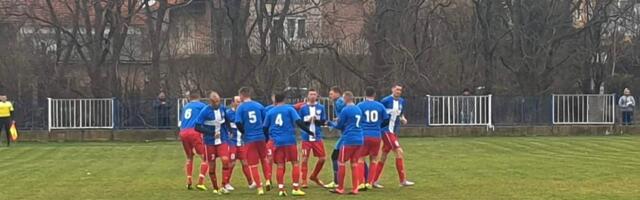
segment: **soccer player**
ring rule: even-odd
[[[180,116],[180,133],[179,133],[187,160],[185,166],[185,171],[187,178],[187,189],[192,190],[193,159],[194,155],[194,150],[201,158],[200,174],[196,188],[200,190],[206,190],[207,188],[204,184],[205,174],[208,170],[208,165],[204,158],[204,147],[201,134],[195,130],[197,116],[207,105],[199,101],[200,97],[199,93],[196,91],[189,91],[189,100],[191,101],[182,108]]]
[[[209,96],[210,104],[204,108],[196,118],[196,130],[204,135],[205,151],[205,160],[207,160],[210,167],[209,170],[209,175],[211,179],[214,194],[228,194],[230,191],[225,188],[224,186],[228,185],[230,177],[230,168],[229,147],[228,143],[229,139],[229,124],[225,116],[226,112],[226,108],[220,104],[220,98],[217,92],[210,92]],[[216,158],[220,158],[222,165],[222,188],[219,187],[216,175]]]
[[[351,164],[352,178],[352,192],[349,194],[358,194],[358,189],[359,183],[364,172],[362,170],[359,165],[363,164],[362,156],[363,134],[360,125],[362,118],[362,110],[354,104],[354,97],[352,92],[346,91],[343,96],[346,105],[341,112],[338,118],[338,122],[334,127],[342,131],[341,140],[340,154],[338,158],[338,185],[336,189],[331,192],[344,195],[344,181],[346,170],[345,164],[348,160]]]
[[[239,132],[235,123],[235,118],[237,107],[240,105],[241,101],[239,96],[235,96],[231,104],[231,108],[227,110],[225,118],[230,122],[230,133],[231,137],[229,141],[229,145],[230,149],[229,153],[231,161],[230,177],[232,177],[233,172],[237,159],[241,162],[243,174],[244,174],[250,189],[255,188],[255,184],[251,176],[248,163],[246,159],[246,147],[242,138],[242,133]],[[228,190],[233,191],[234,189],[229,183],[223,187]]]
[[[277,166],[277,179],[279,191],[278,196],[287,196],[284,186],[284,179],[286,164],[289,161],[292,165],[292,176],[293,186],[292,195],[297,196],[304,196],[305,194],[300,188],[299,182],[300,176],[300,172],[295,133],[295,126],[297,125],[304,131],[311,132],[301,119],[298,114],[292,106],[284,104],[285,94],[275,94],[275,101],[276,105],[267,113],[263,124],[264,132],[268,132],[275,144],[274,161]]]
[[[270,182],[267,177],[271,177],[269,162],[267,158],[267,151],[266,146],[267,136],[263,129],[262,124],[264,117],[264,107],[259,103],[251,100],[253,89],[249,87],[242,87],[239,91],[239,95],[243,103],[241,103],[236,112],[235,121],[237,128],[242,134],[242,138],[245,143],[247,151],[247,161],[249,165],[252,178],[256,185],[258,195],[263,195],[264,191],[258,169],[258,164],[261,163],[263,168],[263,174],[267,180],[266,186],[270,187]]]
[[[302,176],[302,187],[307,189],[308,185],[307,179],[308,169],[308,163],[311,152],[317,158],[317,162],[313,171],[309,179],[324,188],[324,184],[319,180],[318,176],[324,165],[326,157],[323,139],[322,128],[321,126],[327,122],[327,116],[324,105],[317,102],[318,96],[318,92],[314,89],[310,89],[308,92],[308,96],[306,99],[306,103],[301,106],[299,113],[306,125],[308,126],[312,133],[302,132],[302,164],[301,168]]]
[[[363,130],[364,139],[363,154],[362,156],[370,156],[370,170],[365,187],[368,189],[372,189],[373,181],[375,178],[377,170],[376,170],[379,160],[379,154],[381,146],[381,128],[389,123],[389,117],[384,106],[375,100],[376,93],[374,87],[366,87],[365,92],[366,99],[357,105],[362,111],[365,117],[361,122],[361,126]],[[361,180],[364,182],[364,175]]]
[[[377,183],[381,175],[389,152],[394,151],[396,156],[396,168],[398,173],[401,186],[412,186],[414,183],[406,179],[406,175],[404,169],[403,150],[400,146],[399,142],[397,138],[397,134],[400,128],[400,124],[407,124],[407,120],[404,116],[403,111],[405,104],[405,100],[401,97],[403,88],[401,85],[397,84],[392,87],[392,94],[382,99],[381,102],[384,105],[389,116],[389,124],[383,128],[384,135],[382,139],[383,145],[381,159],[378,163],[375,181],[373,187],[382,188],[383,186]]]
[[[336,117],[339,117],[342,110],[345,106],[345,104],[344,100],[342,96],[342,92],[341,88],[337,86],[334,86],[330,88],[329,95],[330,99],[334,102],[334,112]],[[330,188],[328,189],[334,188],[337,186],[338,172],[338,158],[341,141],[342,140],[338,139],[335,145],[331,155],[333,171],[333,177],[334,177],[332,182],[324,186],[326,188]]]

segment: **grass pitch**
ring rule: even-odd
[[[520,199],[640,199],[640,137],[530,137],[526,138],[402,138],[401,142],[406,152],[406,166],[409,179],[417,183],[415,187],[399,188],[393,156],[387,161],[382,181],[386,189],[363,192],[357,196],[336,196],[314,185],[305,190],[308,195],[299,199]],[[256,196],[254,190],[249,190],[239,168],[235,169],[232,181],[237,190],[226,196],[216,196],[209,192],[191,191],[184,189],[183,165],[184,159],[180,144],[176,142],[156,142],[152,143],[21,143],[10,148],[0,147],[0,199],[201,199],[277,199],[276,192],[272,191],[261,197]],[[331,167],[328,163],[321,174],[326,183],[330,180]],[[346,180],[349,187],[350,181],[349,175]],[[329,140],[327,147],[335,142]]]

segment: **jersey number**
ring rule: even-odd
[[[360,127],[360,123],[361,117],[360,115],[357,115],[355,116],[357,120],[356,123],[356,127],[359,128]]]
[[[186,111],[185,109],[184,118],[186,119],[190,119],[192,115],[192,109],[187,109]]]
[[[366,110],[368,111],[365,111],[365,115],[366,115],[367,122],[377,122],[378,120],[378,116],[379,116],[377,111],[373,110],[373,111]]]
[[[278,114],[275,120],[275,124],[279,126],[283,126],[283,124],[282,115],[280,114]]]
[[[256,112],[254,111],[250,111],[248,112],[249,122],[253,124],[257,122]]]

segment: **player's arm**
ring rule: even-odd
[[[290,114],[298,127],[310,135],[314,135],[315,137],[315,134],[309,129],[308,125],[306,125],[304,121],[303,121],[295,110],[290,110]]]
[[[12,120],[13,120],[14,112],[14,108],[12,103],[10,102],[9,101],[10,109],[10,114],[9,119]]]
[[[211,112],[211,111],[210,107],[206,107],[197,115],[196,119],[195,126],[196,131],[200,132],[202,134],[207,135],[212,134],[215,132],[215,128],[214,127],[205,125],[204,122],[207,118],[207,117]]]
[[[269,132],[269,128],[271,124],[270,123],[270,115],[266,115],[264,118],[262,126],[263,126],[263,133],[265,136],[265,141],[268,141],[270,137]]]
[[[341,112],[337,122],[334,127],[335,128],[339,130],[344,130],[345,125],[348,117],[347,118],[347,113],[345,112]]]
[[[245,132],[243,124],[243,116],[242,118],[243,110],[244,110],[242,106],[240,106],[236,111],[236,113],[234,117],[235,119],[234,121],[236,125],[236,129],[241,133],[242,133],[241,139],[245,140],[244,139],[246,134],[244,134]]]

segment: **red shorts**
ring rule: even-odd
[[[194,150],[198,155],[202,155],[205,153],[202,135],[194,129],[186,129],[181,131],[180,131],[179,135],[183,146],[184,151],[187,156],[187,157],[192,158],[194,155]]]
[[[247,143],[245,144],[246,148],[246,159],[249,165],[255,165],[259,164],[260,160],[261,160],[267,157],[267,150],[265,141],[254,141],[256,142]]]
[[[312,142],[308,141],[303,141],[302,144],[302,153],[304,157],[309,156],[311,153],[312,152],[315,157],[325,157],[326,155],[323,141],[316,141]]]
[[[230,148],[228,144],[224,143],[223,143],[219,145],[206,145],[205,150],[206,148],[206,153],[205,157],[207,161],[214,161],[216,158],[221,157],[227,157],[229,156]]]
[[[233,160],[237,160],[235,159],[241,160],[245,160],[246,158],[246,146],[242,146],[228,145],[230,146],[229,150],[230,159]]]
[[[338,161],[341,162],[345,162],[350,161],[353,163],[357,162],[359,158],[361,158],[363,153],[362,150],[363,150],[362,145],[343,145],[340,150],[339,155]]]
[[[273,140],[269,140],[266,144],[267,151],[267,155],[269,156],[273,156],[274,153],[276,148],[274,144],[274,141]]]
[[[383,143],[383,151],[386,153],[391,152],[389,151],[394,150],[400,148],[400,145],[398,141],[397,136],[396,134],[389,132],[385,132],[382,139]]]
[[[363,151],[363,155],[361,156],[378,156],[380,151],[381,144],[381,140],[380,138],[370,137],[365,137],[364,140]]]
[[[287,162],[299,161],[298,160],[297,146],[295,145],[288,145],[286,146],[276,147],[274,153],[274,163],[279,164],[283,164]]]

